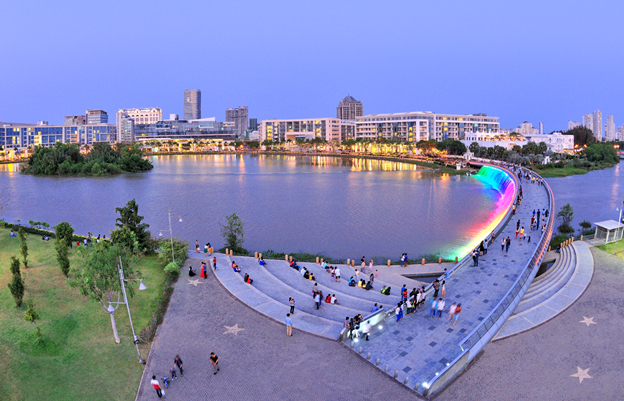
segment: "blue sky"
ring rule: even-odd
[[[0,47],[3,56],[0,65],[0,121],[62,123],[64,115],[81,114],[87,109],[104,109],[112,116],[120,108],[161,107],[165,116],[174,113],[182,114],[183,89],[202,89],[202,116],[224,120],[226,108],[247,105],[251,116],[259,119],[333,117],[338,101],[348,94],[363,102],[365,114],[425,110],[446,113],[484,113],[500,117],[501,127],[514,128],[527,119],[535,125],[543,120],[546,132],[567,128],[568,119],[579,121],[582,115],[597,109],[615,116],[616,126],[624,124],[624,50],[624,1],[487,1],[422,0],[402,1],[198,1],[27,1],[8,0],[0,3]]]

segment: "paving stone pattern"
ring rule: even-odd
[[[407,316],[399,323],[393,317],[374,329],[369,341],[358,341],[356,348],[363,347],[363,355],[370,353],[372,361],[380,360],[380,367],[384,368],[388,365],[388,373],[392,375],[398,372],[397,380],[402,383],[407,377],[409,387],[421,386],[430,380],[462,351],[458,344],[483,320],[511,287],[527,262],[531,257],[539,238],[540,232],[530,232],[529,227],[533,209],[545,209],[548,205],[548,198],[545,188],[539,185],[523,183],[524,198],[516,213],[488,250],[488,254],[479,258],[479,265],[475,267],[467,267],[453,274],[447,282],[446,310],[442,317],[428,318],[431,296],[428,297],[426,306]],[[462,303],[462,311],[457,323],[453,326],[448,320],[447,311],[453,302]],[[515,239],[515,228],[518,219],[525,228],[526,235],[532,237],[531,243],[526,239],[522,241]],[[512,238],[509,253],[501,253],[500,244],[502,236]]]
[[[284,325],[267,318],[231,296],[219,283],[212,272],[207,279],[193,277],[193,282],[199,280],[197,285],[192,285],[186,273],[189,263],[199,269],[200,259],[190,258],[182,269],[183,273],[177,283],[163,323],[159,328],[151,350],[137,400],[158,400],[150,382],[153,373],[161,380],[173,365],[173,358],[177,353],[183,358],[185,375],[171,383],[163,399],[177,400],[378,400],[387,397],[394,399],[413,399],[415,394],[336,341],[299,331],[296,322],[292,337],[287,337]],[[214,376],[208,355],[213,351],[219,356],[221,370]],[[224,327],[237,325],[244,330],[236,334],[222,334],[228,330]],[[225,269],[226,257],[219,254],[219,269]]]

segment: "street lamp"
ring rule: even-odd
[[[142,359],[138,344],[139,342],[134,330],[134,329],[128,302],[125,286],[125,281],[140,281],[139,290],[144,290],[148,288],[143,284],[143,279],[125,279],[123,271],[122,262],[120,256],[120,262],[118,271],[119,273],[122,292],[124,299],[124,303],[127,307],[128,314],[134,342],[137,352],[139,359],[139,363],[144,364],[147,362],[143,359]],[[115,309],[110,303],[108,307],[109,312],[115,311]]]
[[[169,231],[170,235],[171,245],[172,257],[172,261],[175,262],[174,247],[173,241],[172,224],[172,217],[176,217],[179,218],[179,222],[182,223],[183,221],[182,217],[177,215],[172,215],[171,212],[171,203],[169,203],[168,210]],[[167,230],[159,230],[159,237],[163,236],[162,232]]]

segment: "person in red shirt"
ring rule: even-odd
[[[161,398],[163,394],[163,392],[158,380],[157,380],[155,375],[152,376],[151,384],[154,388],[159,398]]]

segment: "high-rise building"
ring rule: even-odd
[[[616,133],[616,140],[619,141],[623,141],[624,139],[624,125],[618,127]]]
[[[226,122],[231,122],[235,123],[235,130],[237,137],[244,137],[248,128],[249,121],[248,114],[248,109],[246,106],[242,106],[235,109],[230,108],[226,110],[226,114],[225,119]]]
[[[542,135],[544,134],[544,127],[543,122],[540,122],[539,125],[539,134]]]
[[[583,115],[582,122],[583,127],[593,131],[594,130],[593,121],[593,116],[590,112],[589,114]]]
[[[568,123],[568,130],[572,130],[573,129],[581,126],[581,123],[579,122],[569,120]]]
[[[107,124],[108,122],[108,113],[102,110],[86,110],[86,118],[87,124]]]
[[[356,100],[352,96],[348,95],[348,96],[341,100],[337,108],[337,118],[343,120],[354,120],[358,117],[363,116],[363,107],[361,102]]]
[[[257,118],[250,118],[249,121],[249,130],[252,131],[257,131],[258,129],[258,122]]]
[[[603,139],[603,132],[602,113],[599,111],[601,110],[597,110],[593,112],[593,129],[592,127],[593,134],[597,141],[602,141]]]
[[[84,115],[78,115],[76,116],[65,116],[64,119],[64,125],[67,126],[85,125],[86,124],[86,120]]]
[[[133,142],[135,138],[134,135],[134,128],[135,120],[128,114],[126,110],[118,110],[116,117],[116,121],[117,141],[126,143]]]
[[[605,130],[605,140],[608,141],[615,141],[615,126],[614,122],[613,115],[607,115],[606,117]]]
[[[189,90],[184,90],[184,120],[192,120],[201,119],[201,91],[198,89],[193,89]]]
[[[134,120],[134,124],[152,124],[162,120],[162,110],[159,108],[144,108],[140,109],[120,109],[118,113],[122,112]]]

